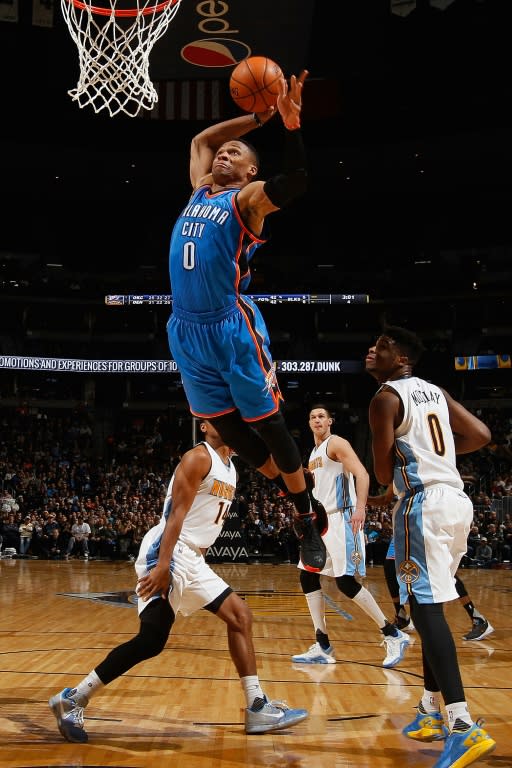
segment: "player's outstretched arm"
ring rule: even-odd
[[[193,189],[203,183],[209,183],[205,178],[210,174],[214,157],[218,148],[227,141],[241,137],[269,121],[276,113],[276,108],[272,107],[264,112],[244,115],[212,125],[202,131],[192,139],[190,153],[190,178]]]

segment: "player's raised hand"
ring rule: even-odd
[[[280,84],[281,90],[277,102],[277,107],[285,126],[289,130],[294,130],[300,127],[300,116],[302,101],[302,90],[304,82],[310,72],[303,70],[298,77],[291,75],[289,87],[283,76]]]

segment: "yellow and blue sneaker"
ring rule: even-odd
[[[417,715],[413,721],[403,728],[402,733],[409,738],[423,742],[431,742],[446,739],[449,734],[449,730],[444,724],[443,715],[439,712],[426,713],[420,704],[417,709]]]
[[[481,720],[471,726],[468,730],[462,731],[455,730],[447,737],[443,752],[433,768],[465,768],[493,751],[497,744],[481,726]]]

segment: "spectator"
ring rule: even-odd
[[[249,518],[246,527],[246,534],[248,546],[251,554],[258,555],[261,553],[262,545],[262,524],[260,519],[257,515],[253,518]]]
[[[33,524],[30,515],[26,515],[23,522],[19,525],[20,545],[19,554],[24,557],[28,552],[31,543],[33,530]]]
[[[124,516],[118,521],[116,526],[118,547],[117,546],[118,556],[121,559],[128,559],[131,550],[130,550],[133,540],[133,525],[131,521]]]
[[[110,521],[106,517],[101,517],[97,530],[97,534],[99,541],[99,553],[101,557],[113,559],[116,557],[117,551],[117,533]]]
[[[487,527],[484,533],[488,543],[492,550],[493,558],[498,562],[501,558],[502,543],[503,544],[501,531],[495,522],[490,522]]]
[[[481,542],[481,535],[479,529],[477,525],[473,525],[470,530],[467,541],[467,551],[466,556],[470,561],[474,559],[476,555],[476,551]],[[466,565],[466,563],[463,558],[463,564]]]
[[[58,528],[52,528],[46,547],[45,554],[45,559],[56,560],[60,560],[65,558],[66,548],[66,541]]]
[[[14,513],[10,512],[7,516],[5,520],[4,518],[2,529],[3,545],[4,552],[8,548],[14,548],[18,554],[20,547],[20,543],[19,524],[16,522]]]
[[[67,560],[71,554],[72,555],[75,550],[81,552],[81,554],[85,559],[89,558],[88,538],[91,533],[91,529],[88,523],[84,521],[83,516],[79,516],[76,523],[73,524],[71,528],[71,535],[68,542],[65,556]]]
[[[512,550],[512,523],[509,519],[504,525],[503,530],[503,543],[502,552],[503,562],[510,562],[511,558]]]
[[[36,516],[33,521],[33,528],[30,548],[33,555],[37,557],[42,557],[44,549],[43,542],[44,535],[43,524],[41,518]]]
[[[276,543],[277,549],[277,554],[280,560],[286,563],[290,563],[297,564],[299,559],[299,551],[297,538],[293,529],[293,523],[291,518],[285,518],[283,524],[279,529]]]
[[[493,555],[493,551],[491,546],[490,546],[486,537],[482,537],[478,546],[475,553],[475,557],[478,567],[490,568],[497,560]]]

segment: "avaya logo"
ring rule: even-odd
[[[248,555],[247,551],[245,547],[216,546],[212,546],[207,549],[207,554],[216,557],[228,557],[233,560],[237,559],[239,557],[243,557],[247,559]]]
[[[181,48],[181,56],[184,60],[193,65],[206,68],[231,67],[252,54],[248,44],[228,36],[239,34],[239,29],[230,29],[230,24],[227,18],[230,8],[228,2],[212,2],[212,0],[204,0],[196,5],[196,11],[199,17],[198,30],[209,37],[190,42]]]
[[[230,539],[241,538],[241,534],[240,531],[236,530],[224,530],[220,533],[218,538],[228,538]]]

